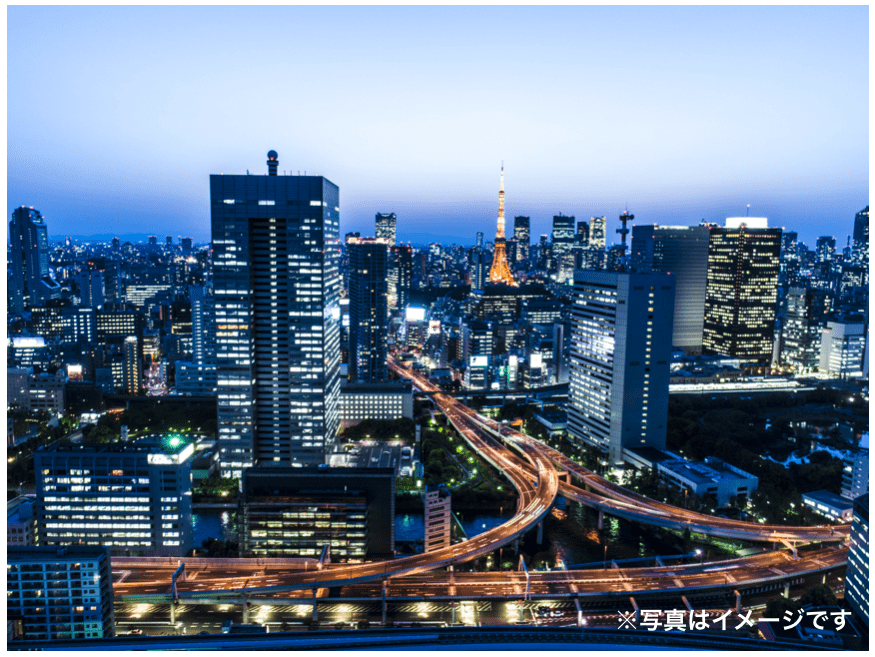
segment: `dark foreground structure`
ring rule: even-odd
[[[44,650],[254,650],[276,649],[299,650],[350,650],[375,649],[438,650],[445,649],[532,650],[679,649],[734,650],[800,650],[799,644],[738,638],[732,635],[610,630],[600,629],[521,627],[467,627],[463,628],[432,628],[302,632],[294,633],[149,637],[124,637],[100,640],[7,643],[7,649]]]

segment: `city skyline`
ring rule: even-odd
[[[549,233],[552,215],[607,216],[607,243],[613,243],[619,215],[627,206],[639,224],[690,225],[750,213],[797,232],[810,245],[828,225],[840,245],[852,231],[852,215],[868,203],[867,7],[561,8],[217,8],[12,8],[10,12],[8,211],[25,204],[41,210],[51,236],[130,235],[149,225],[149,233],[209,239],[208,175],[263,170],[261,152],[277,149],[286,171],[323,175],[343,189],[340,231],[372,234],[374,212],[396,212],[398,243],[473,242],[475,231],[494,231],[497,168],[506,161],[507,217],[532,216],[532,238]],[[330,34],[337,52],[319,51],[321,66],[307,66],[308,57],[278,45],[284,26],[300,34],[300,52],[309,52]],[[297,82],[293,91],[271,91],[271,77],[251,72],[267,58]],[[273,97],[269,103],[242,103],[222,90],[242,82]],[[303,109],[298,89],[328,100]],[[24,46],[34,31],[43,36],[39,53]],[[67,108],[60,114],[51,99],[63,95]],[[529,47],[507,46],[510,38]]]

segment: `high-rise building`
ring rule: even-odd
[[[869,593],[869,556],[868,493],[854,500],[853,507],[853,516],[850,535],[850,545],[845,586],[845,596],[853,610],[868,629],[869,621],[870,600]]]
[[[869,216],[869,207],[867,206],[855,215],[853,238],[853,257],[855,262],[862,267],[868,268]]]
[[[180,241],[180,245],[183,255],[190,255],[193,250],[193,242],[192,238],[188,237],[181,237],[179,241]]]
[[[524,216],[516,216],[514,219],[514,235],[517,245],[516,262],[528,265],[530,254],[530,217]]]
[[[451,495],[447,487],[442,484],[437,486],[429,485],[423,493],[424,503],[424,518],[425,522],[424,551],[427,553],[451,546]]]
[[[783,321],[780,362],[801,372],[809,372],[818,367],[820,356],[820,345],[823,326],[826,314],[830,311],[831,297],[826,291],[813,288],[791,287],[787,294],[787,311]]]
[[[264,465],[321,465],[338,429],[340,349],[339,188],[322,176],[277,176],[277,152],[268,152],[268,176],[218,175],[210,176],[218,383],[218,431],[221,469],[224,475],[239,477],[242,470],[257,463]]]
[[[819,371],[833,377],[844,378],[858,377],[862,375],[863,369],[863,360],[867,338],[867,325],[862,322],[835,321],[826,321],[826,326],[822,330],[820,349]]]
[[[184,556],[192,546],[191,501],[191,458],[194,453],[194,444],[174,436],[152,436],[133,442],[102,444],[93,443],[57,444],[34,453],[38,507],[38,534],[41,545],[63,545],[73,543],[106,546],[113,554],[132,556]]]
[[[613,273],[582,270],[575,273],[571,328],[570,396],[568,410],[568,433],[573,440],[596,448],[605,453],[611,464],[619,464],[625,460],[624,450],[645,446],[665,448],[667,422],[669,371],[675,291],[674,276],[665,274]]]
[[[708,263],[709,231],[706,226],[673,226],[637,225],[632,228],[631,263],[632,270],[643,273],[655,272],[675,274],[676,291],[675,298],[672,343],[675,347],[683,348],[687,354],[699,354],[702,350],[702,343]]]
[[[556,257],[569,251],[574,241],[575,229],[575,217],[572,216],[568,217],[561,214],[553,216],[552,231],[553,255]]]
[[[393,246],[391,250],[391,265],[389,273],[389,311],[399,310],[403,312],[409,303],[409,298],[412,281],[412,271],[413,267],[412,250],[411,246]]]
[[[114,253],[118,253],[121,249],[120,245],[120,241],[118,237],[113,237],[111,243],[111,248]]]
[[[13,313],[20,313],[40,304],[45,300],[60,297],[60,287],[49,275],[49,253],[47,227],[39,211],[22,206],[13,211],[9,227],[12,276],[9,280],[9,310]]]
[[[16,637],[25,640],[50,640],[114,637],[114,606],[112,572],[109,555],[106,549],[98,545],[65,545],[55,547],[9,546],[7,552],[7,624],[12,626],[7,638]]]
[[[139,394],[142,384],[142,370],[140,354],[140,347],[138,338],[134,336],[128,336],[124,342],[124,388],[126,393],[134,395]]]
[[[191,309],[192,337],[192,358],[195,365],[215,365],[216,359],[216,340],[215,301],[212,289],[204,286],[192,286],[189,290],[189,297]]]
[[[842,485],[841,496],[850,499],[854,499],[869,492],[869,463],[868,432],[861,437],[860,443],[855,450],[846,452],[843,461]]]
[[[387,238],[350,238],[346,244],[350,259],[349,272],[349,377],[351,381],[366,382],[380,382],[388,379],[388,280],[390,245]]]
[[[396,213],[385,214],[377,213],[375,218],[376,230],[375,234],[377,239],[381,239],[386,240],[389,246],[396,246]]]
[[[494,248],[492,265],[489,272],[489,283],[498,284],[515,286],[516,283],[510,271],[507,260],[505,249],[505,232],[503,167],[502,165],[499,198],[499,205],[496,236],[494,243]]]
[[[584,220],[577,222],[577,230],[575,234],[575,244],[584,248],[587,248],[589,244],[589,223]]]
[[[481,230],[476,233],[475,247],[482,250],[484,245],[484,234]]]
[[[105,290],[104,277],[102,271],[92,270],[87,270],[80,273],[77,277],[77,282],[80,292],[80,305],[84,307],[93,308],[98,308],[104,305],[105,299]]]
[[[816,245],[816,256],[817,262],[832,262],[835,258],[836,241],[834,236],[822,236],[817,238]]]
[[[303,557],[318,558],[326,545],[330,545],[330,557],[333,562],[360,562],[366,559],[390,558],[394,555],[395,468],[306,468],[253,468],[244,472],[238,514],[241,557]]]
[[[606,237],[606,217],[591,217],[590,223],[587,258],[587,265],[589,269],[598,270],[604,269],[605,261]]]
[[[771,362],[776,311],[779,258],[782,232],[780,228],[768,228],[766,218],[743,217],[726,219],[726,227],[711,227],[710,232],[703,340],[704,352],[729,355],[745,362],[756,362],[764,366]]]

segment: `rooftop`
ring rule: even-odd
[[[662,461],[659,465],[684,478],[700,484],[704,484],[713,482],[737,480],[745,476],[730,469],[717,459],[713,459],[709,464],[689,462],[684,459],[671,459],[673,460]]]
[[[802,494],[802,497],[811,499],[837,509],[851,509],[853,505],[853,500],[849,500],[827,490],[820,490]]]

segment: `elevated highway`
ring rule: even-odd
[[[568,498],[602,512],[635,522],[668,528],[683,530],[731,539],[775,543],[782,541],[820,541],[845,540],[849,534],[849,526],[830,526],[798,527],[760,524],[714,517],[680,508],[640,495],[611,482],[582,466],[561,453],[522,433],[483,416],[442,391],[420,375],[390,360],[390,366],[398,375],[410,378],[421,391],[431,396],[455,426],[463,416],[485,431],[521,450],[529,457],[534,450],[584,484],[584,489],[566,482],[560,484],[560,492]]]

